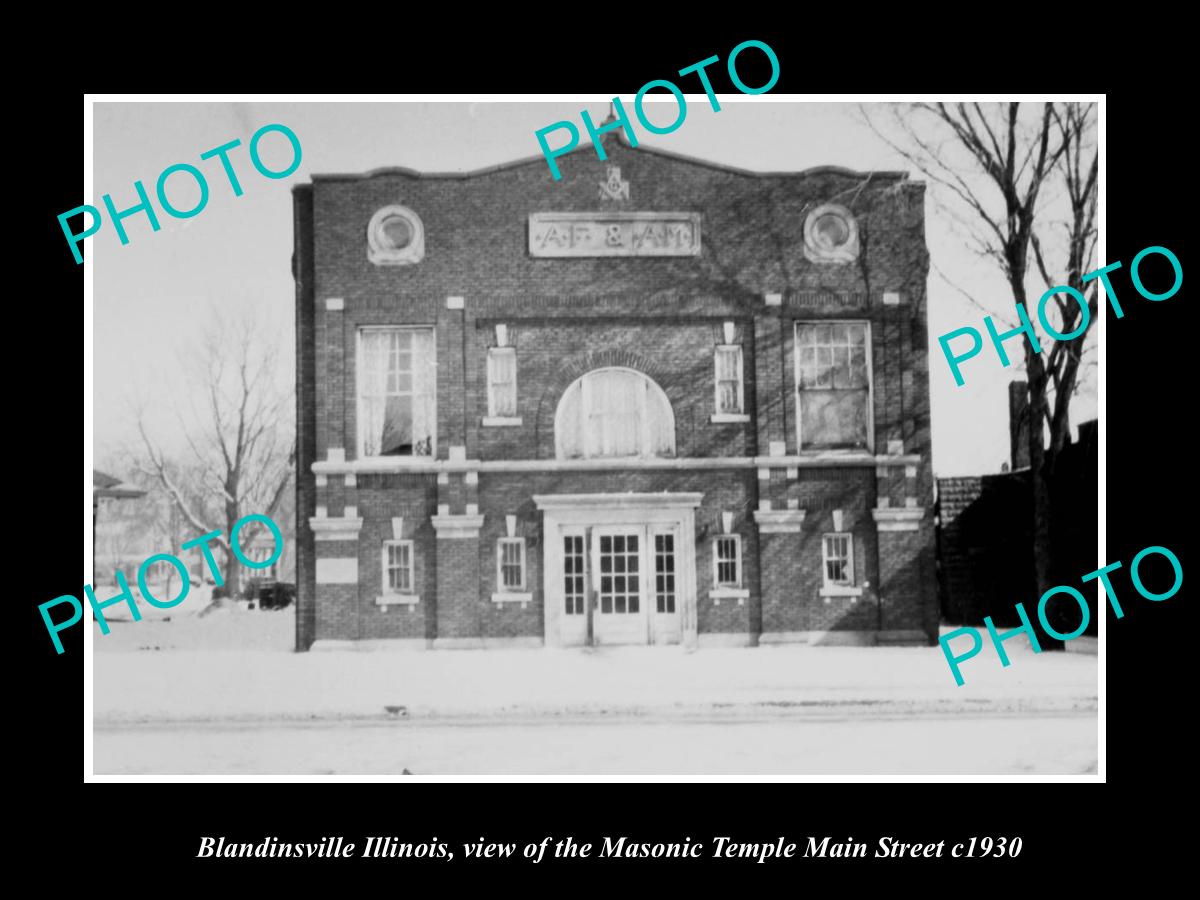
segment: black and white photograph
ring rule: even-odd
[[[1098,627],[1108,605],[1099,583],[1101,486],[1098,322],[1108,304],[1100,270],[1102,97],[888,101],[699,89],[680,80],[685,93],[613,98],[394,97],[206,100],[99,96],[91,105],[91,210],[63,221],[65,253],[86,256],[94,331],[92,592],[81,600],[91,693],[88,747],[92,778],[287,776],[884,779],[1047,776],[1102,781]],[[1170,287],[1171,261],[1159,253],[1140,264],[1147,291]],[[71,611],[67,603],[47,611],[47,643]],[[1123,302],[1138,303],[1127,272],[1113,272]]]

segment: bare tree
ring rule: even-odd
[[[1061,103],[1022,108],[1021,104],[924,103],[892,109],[900,138],[893,141],[868,113],[867,123],[891,146],[942,190],[945,210],[966,230],[967,241],[976,251],[999,266],[1011,290],[1015,306],[1025,307],[1030,321],[1037,322],[1037,304],[1045,291],[1067,286],[1086,296],[1087,322],[1078,301],[1064,292],[1053,296],[1060,335],[1082,329],[1075,339],[1051,343],[1044,337],[1040,354],[1026,340],[1024,360],[1030,407],[1029,450],[1033,497],[1034,575],[1039,595],[1053,586],[1050,551],[1051,519],[1050,486],[1056,460],[1070,436],[1069,405],[1078,387],[1086,337],[1097,319],[1097,282],[1085,285],[1081,277],[1091,268],[1095,253],[1098,162],[1094,104]],[[1035,267],[1045,286],[1028,292]]]
[[[182,520],[199,534],[221,531],[216,540],[222,574],[233,592],[241,585],[241,566],[237,564],[229,539],[235,523],[246,514],[260,513],[273,518],[291,481],[294,452],[293,395],[278,385],[278,349],[274,337],[248,316],[237,320],[215,317],[192,354],[187,390],[191,399],[191,420],[178,416],[184,445],[183,460],[174,457],[150,431],[143,406],[137,411],[137,426],[144,455],[144,470],[161,484]],[[246,547],[262,528],[254,522],[238,534],[239,547]]]

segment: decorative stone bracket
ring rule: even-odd
[[[872,514],[876,521],[878,531],[917,531],[925,514],[924,507],[906,507],[904,508],[878,508],[872,509]]]
[[[800,509],[770,510],[760,509],[754,512],[755,521],[758,525],[760,533],[797,533],[801,532],[806,510]]]
[[[436,515],[431,518],[431,522],[437,533],[437,539],[464,539],[477,538],[485,517],[481,513],[472,515]]]
[[[364,520],[360,517],[330,518],[326,517],[313,517],[308,520],[316,541],[356,541]]]

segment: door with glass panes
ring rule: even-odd
[[[677,643],[680,639],[677,554],[680,529],[678,524],[607,525],[562,529],[562,565],[564,614],[561,621],[561,637],[564,644],[586,644],[590,642],[597,645],[663,643]]]
[[[599,526],[592,529],[593,633],[596,644],[636,644],[649,642],[649,627],[646,598],[646,528],[629,526]]]

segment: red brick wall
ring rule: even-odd
[[[936,606],[931,606],[928,595],[933,592],[931,583],[934,574],[927,548],[932,546],[933,529],[931,516],[927,515],[918,531],[880,532],[879,537],[879,565],[880,569],[879,590],[883,597],[882,612],[882,630],[921,629],[935,641],[937,632],[937,618]]]
[[[885,499],[894,507],[931,502],[923,187],[883,172],[864,177],[834,169],[756,176],[609,142],[607,163],[587,151],[561,159],[564,179],[555,183],[540,158],[476,175],[424,176],[394,169],[369,176],[322,177],[296,191],[299,415],[298,647],[317,637],[541,636],[543,629],[542,563],[546,549],[531,494],[627,491],[701,491],[696,552],[699,631],[703,632],[878,628],[880,583],[885,584],[884,628],[920,628],[936,618],[927,554],[929,530],[878,536],[869,509]],[[875,453],[886,454],[890,440],[922,458],[915,479],[892,467],[881,481],[874,467],[801,469],[795,479],[777,468],[761,483],[754,468],[509,474],[481,472],[477,488],[454,472],[445,485],[428,476],[360,475],[354,488],[332,473],[323,488],[315,488],[310,466],[337,446],[356,458],[355,335],[366,324],[424,324],[436,327],[438,363],[437,457],[447,459],[450,445],[465,445],[468,459],[553,459],[557,401],[576,376],[599,366],[622,365],[647,373],[664,389],[674,409],[679,457],[743,457],[768,454],[771,441],[797,453],[793,344],[795,319],[866,318],[872,323]],[[527,252],[529,212],[610,208],[700,213],[703,253],[697,258],[533,258]],[[352,503],[365,520],[358,547],[359,591],[312,584],[313,556],[341,545],[313,543],[307,520],[319,502],[335,517]],[[421,607],[415,611],[376,608],[380,545],[395,514],[413,519]],[[828,200],[848,205],[857,218],[863,254],[856,265],[815,264],[804,258],[802,232],[806,211]],[[417,211],[425,226],[425,258],[414,266],[375,266],[367,258],[366,225],[376,209],[397,202]],[[820,598],[820,539],[837,507],[856,536],[856,568],[869,586],[858,601]],[[743,348],[747,423],[713,425],[713,351],[725,321],[734,321]],[[501,322],[517,350],[519,427],[487,428],[486,352]],[[751,598],[711,605],[711,542],[722,510],[735,511]],[[494,604],[495,546],[507,513],[519,515],[518,534],[526,536],[530,604]],[[428,520],[441,502],[457,515],[476,502],[485,520],[479,539],[437,540]],[[808,512],[802,534],[761,535],[752,519],[761,498],[780,510],[792,499]],[[614,205],[597,196],[611,164],[631,183],[631,202]],[[445,308],[450,295],[466,298],[462,311]],[[344,312],[325,309],[330,297],[344,298]],[[782,306],[766,306],[765,293],[782,293]],[[900,305],[884,305],[883,292],[899,293]],[[889,560],[880,573],[879,547]]]
[[[482,567],[479,537],[437,539],[435,553],[437,577],[437,638],[464,638],[481,636],[482,610],[479,596]]]
[[[292,264],[296,288],[296,362],[297,366],[296,419],[297,426],[296,445],[297,458],[296,497],[296,581],[297,585],[295,646],[297,650],[307,650],[316,636],[315,551],[308,520],[315,512],[315,486],[310,467],[316,456],[316,423],[317,417],[315,364],[316,346],[313,258],[312,191],[311,185],[301,185],[294,190],[294,217],[293,224],[295,248]]]

